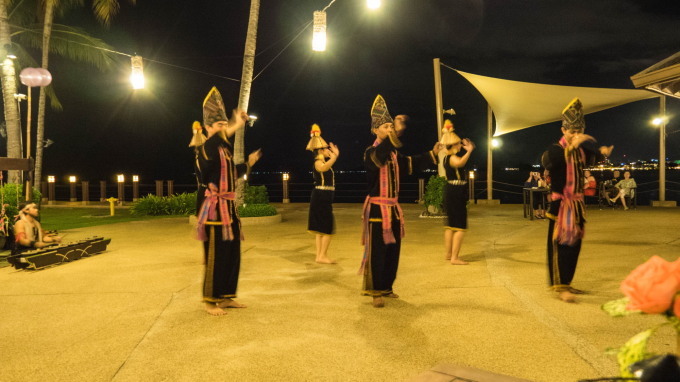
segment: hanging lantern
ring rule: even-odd
[[[314,51],[326,51],[326,13],[323,11],[315,11],[313,15],[313,32],[312,47]]]
[[[42,68],[36,68],[41,77],[41,80],[39,86],[43,87],[47,86],[51,83],[52,79],[51,73],[46,69]]]
[[[20,79],[22,84],[30,87],[34,87],[39,86],[42,82],[42,74],[35,68],[27,67],[22,70],[20,74]]]
[[[131,70],[130,81],[132,85],[133,89],[143,89],[145,84],[144,85],[143,60],[141,56],[131,56]]]

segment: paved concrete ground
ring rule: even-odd
[[[636,266],[655,254],[673,261],[680,252],[680,210],[643,207],[631,211],[590,209],[588,230],[574,286],[591,291],[576,304],[564,304],[546,290],[545,249],[546,220],[523,220],[521,205],[473,206],[470,211],[470,229],[463,246],[464,258],[472,263],[467,266],[451,266],[443,260],[441,220],[418,218],[421,206],[405,205],[407,224],[399,275],[394,289],[402,298],[388,301],[384,309],[374,309],[367,297],[360,296],[361,278],[356,275],[362,252],[360,244],[360,204],[335,204],[338,231],[331,244],[331,255],[340,261],[337,265],[314,264],[314,238],[306,232],[306,204],[279,205],[284,221],[274,225],[245,227],[239,299],[248,309],[231,309],[227,316],[213,317],[204,313],[200,299],[202,276],[201,250],[185,217],[91,227],[69,231],[69,241],[97,234],[113,238],[107,253],[40,271],[0,270],[0,381],[333,381],[400,381],[425,378],[429,372],[453,364],[534,381],[558,382],[617,375],[616,361],[604,351],[619,345],[639,331],[661,321],[659,316],[641,316],[613,319],[599,309],[602,302],[621,297],[618,284]],[[653,351],[674,352],[676,339],[671,330],[659,332],[652,342]]]

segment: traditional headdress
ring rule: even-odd
[[[194,121],[192,127],[193,136],[190,142],[189,147],[197,147],[202,145],[207,139],[205,135],[203,134],[202,129],[200,122],[196,121]]]
[[[565,108],[562,112],[562,127],[566,129],[585,129],[585,123],[582,103],[578,98],[574,98]]]
[[[215,86],[213,87],[208,94],[205,99],[203,103],[203,122],[205,126],[210,126],[216,122],[223,121],[228,121],[224,104],[222,97],[220,93]]]
[[[377,95],[372,106],[371,111],[371,129],[377,128],[385,123],[393,123],[394,121],[388,111],[386,103],[384,99],[381,95]]]
[[[317,149],[328,147],[328,145],[325,140],[321,136],[321,129],[317,124],[313,124],[311,128],[310,135],[310,139],[307,145],[306,150],[313,151]]]
[[[461,139],[458,135],[454,133],[454,128],[453,123],[449,120],[445,120],[444,125],[442,129],[442,135],[440,141],[441,144],[448,145],[452,145],[457,143],[461,141]]]

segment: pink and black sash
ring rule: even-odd
[[[552,200],[561,200],[553,234],[553,240],[565,245],[573,245],[584,236],[584,231],[582,223],[585,215],[584,194],[583,196],[582,184],[579,180],[579,164],[585,162],[585,154],[581,148],[571,149],[563,136],[559,142],[560,146],[564,149],[566,166],[566,182],[562,193],[552,192]]]
[[[228,183],[226,153],[226,149],[219,147],[220,159],[220,186],[219,191],[213,182],[209,184],[205,192],[205,199],[201,207],[198,217],[197,231],[198,239],[204,241],[208,240],[205,231],[206,222],[209,220],[213,221],[217,219],[217,211],[219,207],[222,230],[222,239],[230,241],[234,239],[233,230],[231,226],[232,222],[232,218],[229,209],[229,205],[228,201],[234,201],[236,197],[236,193],[232,191],[228,191]],[[243,240],[243,235],[241,232],[241,240]]]

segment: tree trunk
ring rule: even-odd
[[[40,90],[38,110],[35,159],[35,163],[34,184],[39,190],[42,180],[43,148],[45,123],[46,101],[46,94],[45,87],[41,87]],[[47,69],[48,65],[50,42],[54,13],[54,0],[46,1],[43,34],[42,59],[42,68]]]
[[[244,53],[240,91],[239,95],[238,108],[247,111],[249,103],[254,67],[254,63],[256,47],[260,0],[251,0],[250,13]],[[234,155],[235,163],[243,163],[245,159],[244,156],[244,142],[245,128],[236,131],[234,141]],[[244,179],[239,178],[237,184],[237,196],[236,205],[243,205]]]
[[[7,132],[7,156],[11,158],[21,158],[21,133],[20,118],[17,103],[13,95],[17,93],[16,72],[13,61],[7,57],[7,47],[11,47],[11,42],[6,0],[0,0],[0,59],[3,63],[1,77],[4,108],[4,114]],[[9,171],[8,182],[17,183],[21,182],[20,171]]]

